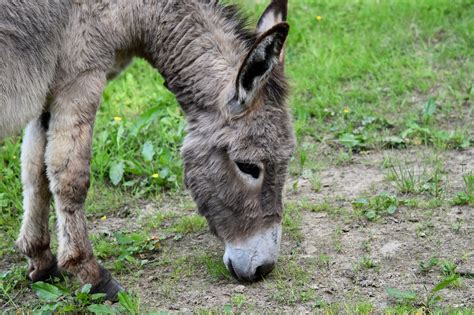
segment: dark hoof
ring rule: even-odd
[[[59,269],[56,258],[54,257],[52,262],[49,267],[39,270],[34,267],[36,266],[30,266],[28,273],[28,278],[32,283],[40,281],[51,283],[55,282],[55,280],[62,281],[68,273],[60,269]]]
[[[113,278],[108,270],[101,266],[100,268],[101,276],[101,281],[97,284],[91,288],[90,292],[91,294],[100,293],[106,293],[105,299],[114,302],[118,301],[118,293],[121,291],[125,291],[125,289]]]

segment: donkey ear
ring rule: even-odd
[[[260,18],[257,24],[257,33],[263,33],[267,31],[275,25],[279,23],[283,22],[287,20],[287,14],[288,0],[272,0],[270,4],[266,9]]]
[[[230,102],[231,113],[235,115],[243,112],[250,104],[259,88],[261,87],[268,77],[275,65],[279,63],[279,57],[284,45],[285,40],[288,34],[289,25],[284,22],[274,26],[260,36],[244,60],[240,68],[237,76],[235,93]]]

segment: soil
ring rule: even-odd
[[[429,292],[443,277],[437,269],[422,273],[419,267],[420,261],[427,261],[432,257],[456,263],[458,271],[468,275],[474,273],[474,210],[469,206],[442,206],[434,209],[422,209],[401,207],[396,214],[373,222],[365,220],[353,220],[323,212],[313,212],[303,209],[301,230],[304,240],[300,243],[285,235],[282,244],[282,261],[295,261],[310,277],[303,283],[299,283],[299,291],[314,290],[316,298],[307,302],[275,301],[274,275],[270,275],[265,281],[253,284],[241,284],[231,279],[210,281],[205,267],[199,268],[192,275],[177,280],[172,286],[170,294],[164,294],[160,281],[173,272],[153,269],[144,271],[150,279],[136,283],[132,288],[141,294],[144,303],[152,309],[178,310],[185,312],[202,308],[222,310],[223,305],[232,304],[232,295],[243,294],[247,298],[242,310],[275,312],[309,312],[314,310],[322,300],[327,303],[369,301],[378,311],[395,304],[385,290],[390,287],[417,292],[422,302]],[[314,202],[328,201],[337,207],[351,209],[351,201],[362,195],[373,195],[381,191],[396,192],[393,184],[386,179],[387,170],[382,167],[384,157],[396,155],[398,159],[415,168],[426,165],[426,159],[430,159],[435,153],[415,149],[401,153],[397,151],[370,152],[356,156],[349,165],[330,167],[320,172],[321,188],[319,192],[312,191],[310,183],[304,178],[298,178],[298,190],[287,192],[287,200],[305,199]],[[450,151],[440,154],[446,173],[443,183],[448,198],[463,188],[462,174],[474,169],[474,148],[464,151]],[[175,257],[194,256],[204,253],[220,254],[223,249],[221,244],[207,232],[196,237],[187,236],[179,242],[173,242],[170,254]],[[440,305],[454,307],[474,307],[474,279],[466,277],[459,286],[442,292],[443,299]],[[370,257],[376,266],[370,269],[358,268],[362,257]],[[315,262],[323,254],[329,257],[329,261],[322,266]],[[337,229],[341,231],[338,250],[333,244]],[[463,222],[459,231],[452,229],[456,222]],[[290,184],[296,179],[289,179]]]
[[[147,256],[148,263],[132,272],[126,271],[115,275],[127,288],[139,294],[143,309],[188,312],[215,310],[222,313],[229,306],[235,311],[252,312],[312,312],[327,303],[343,303],[350,306],[361,301],[370,302],[377,311],[395,305],[395,301],[385,293],[388,287],[417,292],[420,301],[425,300],[431,290],[443,277],[438,265],[424,272],[420,271],[420,262],[436,257],[440,261],[450,261],[457,265],[457,271],[471,277],[462,277],[460,283],[441,292],[443,298],[439,305],[454,307],[474,307],[474,212],[471,206],[450,206],[446,204],[434,207],[400,207],[395,214],[371,221],[363,217],[352,216],[352,201],[362,196],[373,196],[382,191],[396,193],[396,186],[386,178],[388,170],[382,167],[384,159],[391,156],[414,168],[423,165],[431,168],[429,161],[435,153],[425,148],[402,151],[382,151],[362,153],[354,156],[351,162],[345,165],[327,167],[318,173],[322,188],[316,192],[312,190],[308,178],[289,178],[288,187],[297,181],[297,189],[289,189],[285,196],[290,201],[306,200],[312,203],[327,202],[343,212],[301,210],[301,239],[295,239],[285,232],[283,236],[280,264],[265,280],[251,284],[242,284],[226,276],[213,275],[204,261],[219,261],[223,252],[223,245],[207,232],[191,233],[179,239],[167,239],[162,242],[160,251]],[[445,170],[443,185],[447,200],[463,188],[462,174],[474,170],[474,148],[463,151],[449,151],[438,153]],[[132,213],[130,217],[109,216],[102,224],[91,222],[92,233],[110,234],[115,231],[140,229],[137,217],[144,217],[166,207],[174,207],[170,204],[148,204],[141,207],[141,213]],[[2,262],[8,265],[19,264],[18,258]],[[363,260],[370,261],[370,267],[364,267]],[[29,297],[19,296],[16,301]],[[340,311],[350,312],[350,307]]]

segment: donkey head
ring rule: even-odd
[[[182,149],[185,169],[185,183],[197,204],[200,213],[206,217],[212,232],[225,242],[224,262],[234,277],[240,280],[249,281],[257,280],[272,270],[278,257],[281,237],[282,208],[282,193],[287,171],[287,167],[294,150],[295,143],[291,121],[286,104],[286,94],[287,86],[283,73],[283,46],[290,26],[283,21],[286,17],[286,1],[273,1],[260,19],[257,29],[258,36],[251,49],[246,51],[246,55],[241,56],[239,65],[222,91],[217,110],[200,114],[189,119],[187,136]]]

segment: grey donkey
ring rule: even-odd
[[[28,277],[33,281],[46,280],[65,271],[92,285],[92,292],[104,292],[112,301],[122,287],[96,259],[87,234],[84,206],[89,185],[92,135],[95,117],[106,82],[125,67],[133,56],[145,58],[163,75],[168,89],[174,93],[186,116],[188,124],[187,133],[182,149],[185,169],[185,183],[197,204],[199,212],[207,219],[210,230],[225,243],[224,263],[234,276],[241,281],[255,281],[272,270],[277,260],[281,240],[282,194],[288,164],[295,146],[292,124],[286,102],[287,84],[283,72],[283,47],[290,27],[286,24],[287,1],[273,0],[261,17],[255,31],[248,30],[235,7],[207,0],[0,0],[0,139],[26,126],[21,157],[24,194],[24,215],[17,246],[29,259]],[[54,200],[57,215],[59,244],[57,259],[51,252],[48,222],[51,200]]]

